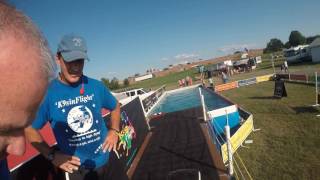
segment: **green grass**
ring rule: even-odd
[[[166,76],[162,77],[157,77],[155,78],[142,81],[129,86],[131,88],[143,88],[150,89],[150,88],[154,90],[162,86],[162,85],[166,85],[166,89],[169,90],[174,89],[179,87],[178,84],[178,80],[186,77],[187,76],[191,77],[194,81],[196,74],[196,69],[189,69],[191,70],[181,71],[183,72],[172,73]]]
[[[254,85],[239,88],[223,92],[222,94],[252,113],[254,117],[254,124],[255,128],[261,128],[261,130],[251,134],[247,139],[253,139],[253,144],[249,145],[249,149],[241,147],[238,151],[240,155],[254,179],[320,179],[320,117],[316,117],[316,114],[320,114],[319,110],[309,106],[315,103],[315,90],[313,86],[299,84],[285,83],[288,97],[280,99],[272,99],[274,87],[274,82],[265,82]]]
[[[162,77],[158,77],[133,84],[126,88],[137,88],[156,89],[166,84],[168,90],[174,89],[179,87],[178,84],[178,80],[189,76],[193,78],[194,83],[199,83],[199,81],[195,81],[197,76],[200,76],[196,69],[187,70],[182,72],[172,73],[166,76]],[[256,69],[250,72],[243,73],[232,75],[234,76],[229,77],[229,81],[233,81],[250,78],[263,75],[274,73],[272,65],[269,54],[264,54],[262,57],[262,63],[258,65]],[[315,71],[320,71],[320,63],[315,64],[311,63],[302,63],[293,65],[289,65],[289,73],[305,73],[313,77]],[[284,58],[275,59],[275,72],[280,72],[280,65],[283,64]],[[214,83],[215,85],[222,84],[221,77],[213,77]]]

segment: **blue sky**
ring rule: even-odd
[[[103,1],[97,0],[93,1],[85,0],[11,0],[10,2],[33,19],[47,38],[53,52],[56,52],[58,42],[64,34],[73,33],[79,34],[87,40],[88,52],[91,61],[86,63],[85,74],[98,79],[115,77],[122,79],[136,73],[144,74],[149,68],[163,68],[170,64],[175,64],[180,62],[212,58],[232,53],[236,50],[241,50],[245,47],[250,48],[264,48],[269,40],[275,37],[280,39],[285,43],[288,39],[291,30],[298,30],[305,36],[320,34],[319,10],[320,6],[320,0],[307,0],[303,1],[289,0],[247,1],[231,0],[227,1],[207,0],[107,0]]]

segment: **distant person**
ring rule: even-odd
[[[288,72],[288,65],[287,61],[284,61],[284,68],[285,72]]]
[[[186,84],[184,77],[181,81],[182,82],[182,86],[185,86]]]
[[[208,79],[210,80],[209,81],[210,87],[213,87],[213,81],[212,77]]]
[[[186,86],[188,86],[190,81],[190,77],[188,76],[186,76],[185,81],[186,82]]]
[[[4,1],[0,1],[0,70],[1,74],[0,79],[0,141],[0,179],[5,180],[9,179],[9,170],[7,164],[6,157],[8,154],[17,155],[23,155],[25,151],[25,141],[24,128],[31,124],[36,113],[38,107],[46,91],[49,80],[54,74],[54,62],[46,40],[42,35],[36,26],[32,23],[31,19],[19,11],[9,5]]]
[[[87,179],[115,179],[117,180],[128,179],[123,167],[120,164],[114,153],[109,153],[116,150],[117,143],[119,139],[117,133],[120,129],[120,106],[115,98],[102,82],[89,78],[83,74],[84,61],[88,59],[85,39],[76,35],[71,34],[63,36],[59,44],[56,56],[56,60],[60,67],[60,72],[58,77],[50,83],[46,96],[40,107],[35,120],[32,125],[25,130],[26,135],[33,146],[45,157],[57,167],[66,172],[66,176],[72,180]],[[53,130],[57,143],[58,150],[49,146],[43,139],[39,132],[48,121]],[[111,127],[108,129],[105,122],[100,113],[102,108],[110,109],[111,113]]]
[[[178,81],[179,87],[182,87],[182,81],[179,79]]]
[[[284,70],[284,64],[281,64],[280,68],[281,74]]]
[[[204,78],[202,78],[201,81],[202,86],[206,87],[206,83]]]
[[[189,85],[192,85],[193,83],[193,81],[191,77],[189,79]]]
[[[227,75],[225,74],[227,73],[222,72],[222,80],[224,84],[227,83],[228,79]]]

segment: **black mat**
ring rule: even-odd
[[[133,176],[133,180],[154,180],[177,179],[194,179],[198,176],[193,173],[201,172],[201,179],[206,180],[218,179],[219,178],[216,170],[212,162],[206,142],[200,127],[200,121],[197,117],[202,115],[201,109],[198,108],[192,109],[176,112],[166,114],[154,123],[151,120],[150,124],[155,127],[152,137],[149,144],[144,153]]]

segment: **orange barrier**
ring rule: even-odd
[[[217,85],[215,87],[215,92],[218,92],[231,89],[239,87],[238,86],[238,82],[236,81],[228,83],[225,84]]]

